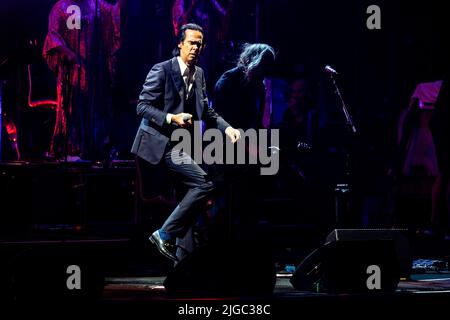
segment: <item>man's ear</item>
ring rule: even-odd
[[[179,42],[178,44],[178,48],[181,49],[182,43],[183,42]]]

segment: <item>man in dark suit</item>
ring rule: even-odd
[[[202,27],[195,24],[186,24],[180,28],[178,44],[174,51],[174,58],[154,65],[148,74],[141,93],[137,107],[137,114],[143,118],[132,147],[132,153],[152,164],[162,163],[169,172],[187,191],[181,201],[166,220],[160,229],[153,232],[149,239],[163,255],[175,261],[179,261],[194,249],[193,227],[199,212],[213,189],[213,185],[202,168],[194,162],[189,154],[177,148],[170,140],[173,131],[178,128],[192,128],[192,120],[204,120],[208,126],[216,127],[226,134],[233,143],[241,137],[239,131],[233,128],[208,105],[205,81],[203,70],[195,65],[204,46]],[[172,241],[176,239],[176,246]]]

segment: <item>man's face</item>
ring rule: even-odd
[[[183,61],[189,66],[191,65],[195,65],[201,52],[203,44],[203,35],[200,31],[196,30],[187,29],[185,32],[185,37],[184,41],[183,41],[178,44],[178,48],[180,49],[180,56]]]

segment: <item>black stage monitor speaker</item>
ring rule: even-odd
[[[197,297],[226,296],[267,296],[272,294],[276,280],[276,272],[270,250],[250,243],[236,242],[237,243],[209,245],[199,248],[177,264],[163,282],[168,295]]]
[[[336,293],[386,292],[395,292],[401,276],[409,276],[410,266],[410,255],[408,242],[402,234],[403,230],[383,229],[335,229],[327,237],[324,245],[315,250],[299,264],[290,281],[296,290]]]

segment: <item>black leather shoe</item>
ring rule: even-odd
[[[178,261],[178,258],[169,250],[173,250],[175,246],[169,243],[169,242],[162,239],[161,238],[158,230],[157,229],[149,238],[150,242],[156,245],[161,254],[174,261]]]

